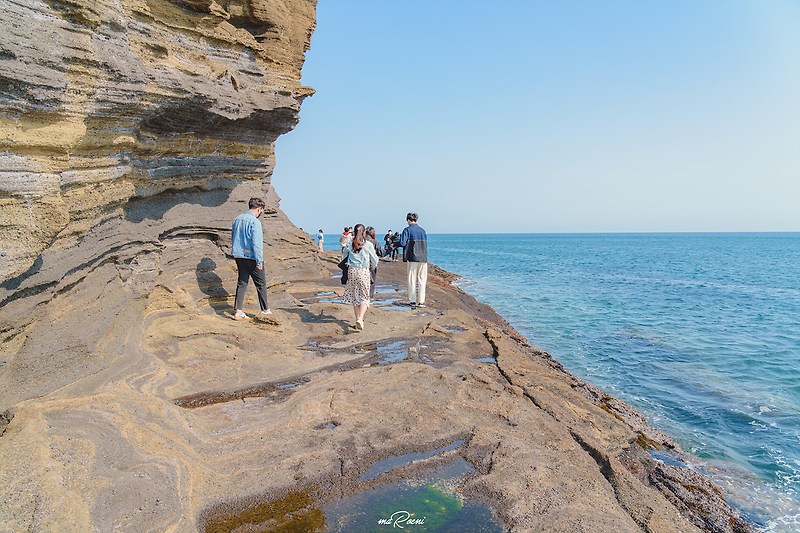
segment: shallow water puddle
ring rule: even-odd
[[[409,312],[414,309],[409,305],[404,304],[400,303],[395,303],[384,305],[378,303],[373,305],[377,308],[386,311],[405,312]]]
[[[497,358],[493,356],[486,356],[488,357],[483,357],[473,358],[473,360],[477,362],[484,363],[497,364]]]
[[[399,284],[388,282],[383,282],[379,281],[376,283],[375,290],[376,294],[395,294],[400,293],[402,289]]]
[[[379,343],[377,344],[375,349],[378,356],[378,364],[385,365],[394,363],[409,359],[411,355],[408,341],[404,340],[399,340],[399,341]]]
[[[453,464],[430,470],[422,476],[386,485],[342,499],[323,507],[326,523],[325,531],[355,533],[369,532],[396,531],[401,528],[410,532],[461,531],[499,532],[505,530],[489,507],[463,498],[456,490],[461,478],[475,471],[469,463],[459,457]]]
[[[362,481],[366,481],[375,479],[381,475],[397,468],[409,465],[416,461],[427,459],[443,453],[449,451],[455,450],[464,444],[464,440],[458,440],[450,444],[427,452],[418,452],[392,456],[385,458],[374,463],[359,479]]]
[[[451,464],[433,469],[413,478],[388,484],[322,505],[320,501],[321,494],[315,491],[293,492],[281,498],[258,504],[232,514],[224,503],[211,512],[211,518],[206,519],[203,529],[206,533],[218,533],[234,531],[329,532],[367,533],[396,531],[401,528],[409,532],[464,531],[500,532],[505,529],[489,507],[463,498],[457,491],[460,481],[474,470],[468,462],[460,458]]]
[[[401,298],[397,298],[391,297],[393,298],[386,298],[376,299],[373,303],[374,306],[382,308],[392,306],[400,306],[399,302],[403,301]],[[411,306],[402,306],[407,308]]]
[[[377,355],[377,365],[386,365],[393,364],[405,361],[412,362],[417,362],[427,364],[433,364],[434,360],[431,356],[437,351],[442,349],[450,342],[444,339],[427,338],[419,340],[410,339],[389,340],[378,343],[375,348]]]
[[[349,348],[337,348],[332,339],[322,339],[310,340],[299,349],[312,351],[323,357],[346,353],[363,356],[338,366],[338,370],[345,371],[360,367],[377,365],[381,366],[405,362],[414,362],[432,365],[435,364],[435,355],[450,345],[450,341],[443,338],[428,337],[419,339],[396,338],[356,345]]]

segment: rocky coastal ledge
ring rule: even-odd
[[[402,263],[381,263],[378,300],[369,313],[363,333],[351,328],[352,309],[334,301],[343,288],[336,277],[336,254],[312,252],[312,241],[275,214],[265,221],[272,319],[240,323],[230,319],[235,270],[225,242],[191,235],[164,239],[157,260],[143,266],[110,263],[99,265],[49,303],[4,371],[2,406],[6,412],[0,451],[3,463],[0,526],[3,530],[191,531],[212,525],[245,526],[254,519],[246,510],[292,495],[307,494],[299,513],[307,518],[325,502],[415,473],[414,469],[461,456],[476,469],[458,490],[465,496],[488,503],[511,531],[743,531],[748,529],[725,504],[720,491],[699,474],[652,459],[649,449],[677,449],[667,437],[651,429],[635,410],[566,372],[558,363],[526,341],[495,312],[450,284],[446,272],[432,270],[428,308],[414,310],[401,304],[404,270]],[[32,367],[32,355],[48,353],[55,364],[72,339],[87,338],[86,358],[73,360],[73,377]],[[453,443],[448,452],[362,480],[365,471],[384,457],[435,450]],[[231,213],[244,208],[246,193],[229,201]],[[257,309],[252,292],[245,307]]]
[[[455,488],[462,496],[489,504],[505,528],[515,531],[740,531],[749,529],[726,505],[719,490],[694,472],[651,458],[653,448],[677,449],[668,438],[652,430],[635,410],[571,375],[488,308],[450,284],[446,272],[432,272],[428,309],[402,307],[402,264],[382,264],[379,303],[369,312],[364,333],[350,328],[351,308],[337,304],[336,256],[313,252],[310,238],[289,222],[271,185],[275,140],[296,125],[302,100],[314,92],[300,84],[300,71],[315,23],[314,0],[7,0],[0,13],[0,378],[0,531],[210,531],[331,528],[322,509],[331,502],[441,466],[463,464],[469,471]],[[230,222],[254,195],[266,198],[265,242],[273,319],[241,323],[229,319],[236,274],[230,255]]]

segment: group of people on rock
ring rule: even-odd
[[[383,246],[379,245],[375,234],[375,228],[371,227],[366,227],[367,234],[372,234],[371,239],[374,245],[377,256],[385,261],[398,261],[398,248],[401,248],[400,241],[401,235],[398,231],[393,233],[390,228],[383,238],[384,243]],[[354,227],[345,227],[340,237],[339,242],[343,254],[348,244],[352,244],[354,237]],[[323,252],[324,235],[323,230],[319,229],[317,236],[317,250]]]
[[[407,263],[407,279],[409,304],[413,307],[425,307],[427,276],[427,235],[424,229],[417,224],[418,214],[409,212],[406,217],[407,227],[400,233],[389,230],[385,236],[383,247],[377,242],[375,228],[357,224],[353,227],[345,227],[340,239],[343,263],[346,262],[348,274],[342,303],[353,305],[356,330],[364,330],[364,318],[375,292],[375,284],[379,258],[384,257],[391,261],[397,261],[398,249],[403,248],[403,261]],[[246,320],[250,318],[243,310],[244,295],[250,279],[255,283],[262,316],[272,313],[268,305],[263,256],[263,231],[259,219],[266,207],[263,198],[250,198],[249,209],[234,219],[232,225],[232,251],[237,267],[238,275],[234,320]],[[324,233],[320,228],[317,235],[317,245],[319,252],[323,251]]]
[[[342,258],[346,261],[348,269],[347,281],[342,303],[353,305],[356,329],[364,330],[364,317],[374,295],[379,257],[387,257],[394,261],[399,248],[403,248],[403,259],[407,264],[408,301],[412,307],[425,307],[425,300],[427,280],[427,235],[424,229],[417,224],[418,218],[417,213],[408,213],[406,219],[408,225],[401,234],[388,231],[384,239],[384,247],[377,242],[375,228],[357,224],[352,228],[345,228],[342,241]]]

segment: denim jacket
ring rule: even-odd
[[[427,235],[424,229],[419,226],[415,223],[409,225],[403,231],[400,240],[399,246],[403,247],[403,260],[409,262],[427,262]]]
[[[361,251],[355,253],[352,249],[352,244],[348,244],[345,250],[344,257],[348,258],[348,266],[354,268],[375,268],[378,264],[378,259],[373,245],[369,241],[365,241]]]
[[[237,258],[243,258],[255,260],[259,266],[263,264],[263,234],[261,222],[249,210],[234,219],[232,225],[232,255]]]

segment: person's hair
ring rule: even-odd
[[[360,252],[366,240],[365,235],[365,228],[363,224],[356,224],[354,231],[354,236],[352,244],[352,248],[354,252]]]
[[[373,239],[377,238],[376,237],[376,232],[375,228],[370,226],[366,228],[366,232],[367,236]]]
[[[320,229],[319,228],[318,232],[322,232],[324,230]]]
[[[408,213],[407,216],[406,220],[409,221],[413,222],[417,222],[418,218],[418,215],[415,213]]]
[[[264,209],[266,206],[265,202],[262,198],[254,197],[249,199],[249,209],[253,209],[260,208]]]

